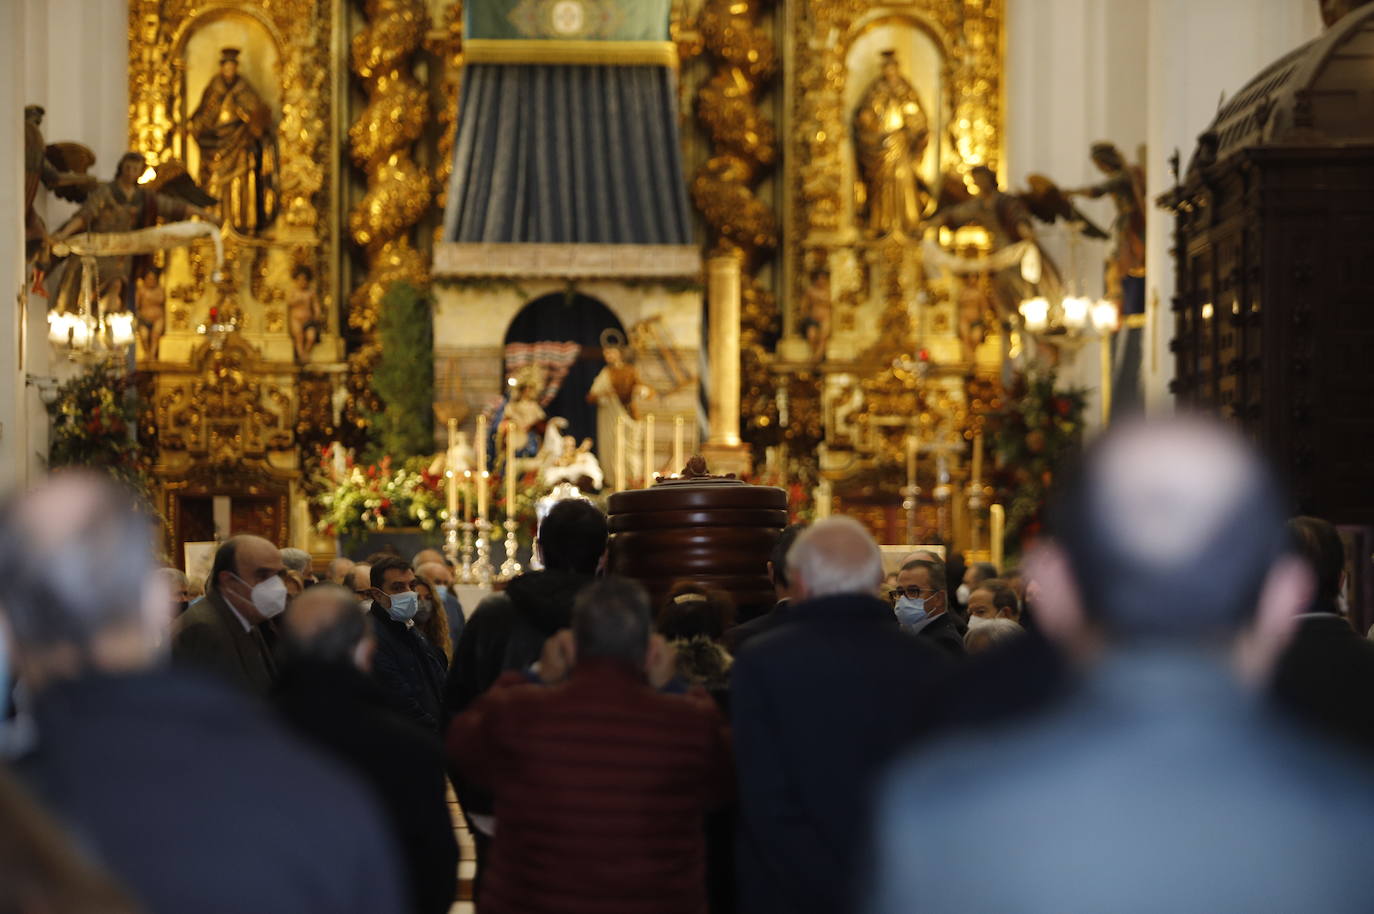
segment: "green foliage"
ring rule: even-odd
[[[149,489],[145,465],[135,437],[138,413],[131,394],[131,379],[111,361],[102,361],[58,387],[56,399],[46,407],[52,421],[48,464],[50,468],[83,467],[105,473],[146,497]]]
[[[1006,406],[999,412],[988,416],[991,449],[996,462],[993,482],[1006,509],[1006,555],[1019,553],[1020,541],[1039,534],[1042,524],[1042,512],[1057,473],[1081,447],[1083,438],[1085,398],[1082,389],[1056,389],[1056,374],[1051,370],[1030,374],[1020,379],[1005,398]]]
[[[373,389],[383,406],[382,411],[367,415],[371,436],[368,454],[373,461],[388,456],[399,462],[407,458],[433,452],[433,360],[432,299],[426,291],[404,281],[390,285],[382,300],[379,321],[381,357],[372,377]]]

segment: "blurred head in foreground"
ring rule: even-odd
[[[283,650],[288,662],[307,662],[351,665],[366,673],[370,670],[375,641],[369,616],[358,611],[356,597],[352,591],[340,585],[325,583],[308,588],[292,604],[285,616],[282,631]]]
[[[167,577],[158,571],[153,552],[154,528],[150,517],[129,491],[95,474],[65,471],[50,476],[30,492],[13,494],[0,503],[0,578],[6,585],[0,596],[0,613],[8,619],[20,677],[35,691],[53,681],[96,671],[108,673],[133,672],[159,662],[165,650],[171,595]]]
[[[1234,647],[1243,673],[1259,675],[1266,671],[1290,634],[1295,616],[1310,599],[1312,576],[1304,562],[1289,554],[1282,501],[1275,483],[1252,449],[1227,428],[1198,418],[1185,417],[1159,421],[1136,421],[1115,428],[1093,443],[1052,510],[1052,541],[1033,554],[1031,575],[1039,586],[1039,608],[1047,634],[1075,649],[1138,645]]]
[[[849,517],[837,516],[819,521],[800,533],[788,554],[786,562],[792,597],[798,601],[843,595],[863,595],[876,598],[884,578],[881,553],[870,533],[857,521]]]

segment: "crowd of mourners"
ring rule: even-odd
[[[206,914],[448,912],[460,894],[452,794],[477,846],[471,892],[478,911],[568,914],[924,912],[1366,912],[1374,909],[1374,882],[1365,860],[1374,840],[1374,654],[1345,601],[1347,554],[1335,527],[1315,517],[1286,517],[1288,502],[1260,459],[1238,438],[1198,419],[1120,425],[1095,441],[1049,508],[1049,532],[1014,570],[918,550],[886,576],[879,547],[861,524],[841,516],[782,530],[768,565],[777,604],[752,612],[714,589],[679,581],[653,606],[642,583],[604,574],[608,520],[590,500],[559,501],[540,524],[537,546],[543,566],[464,608],[451,563],[437,550],[324,561],[249,535],[222,542],[204,583],[155,562],[153,520],[126,492],[97,476],[62,472],[0,503],[0,912]]]

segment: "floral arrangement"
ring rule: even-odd
[[[321,449],[320,470],[316,480],[317,495],[314,500],[320,515],[316,528],[322,533],[356,543],[368,532],[401,527],[418,527],[426,531],[435,531],[447,516],[441,476],[428,472],[428,458],[412,458],[394,466],[389,456],[375,464],[363,465],[356,463],[351,455],[331,444]]]
[[[1019,379],[1015,387],[1007,392],[1003,409],[987,416],[989,440],[996,467],[993,479],[1000,500],[1006,507],[1006,538],[1008,554],[1019,552],[1018,545],[1036,536],[1043,526],[1042,511],[1054,481],[1055,474],[1080,448],[1083,441],[1085,397],[1081,389],[1056,389],[1056,374],[1052,370],[1032,373]]]
[[[52,469],[80,466],[104,472],[146,497],[149,490],[147,469],[134,434],[137,424],[137,411],[131,395],[131,378],[109,361],[101,361],[60,386],[53,402],[46,406],[52,420],[48,465]]]

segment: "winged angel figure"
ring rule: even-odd
[[[135,257],[190,243],[198,238],[210,237],[216,246],[216,271],[222,261],[217,213],[211,208],[217,201],[197,187],[181,163],[173,159],[150,170],[142,155],[131,151],[120,158],[114,180],[72,195],[81,202],[80,210],[49,238],[47,248],[53,257],[63,258],[52,271],[52,307],[58,311],[79,312],[83,293],[89,307],[97,301],[104,312],[125,310],[132,301],[135,266],[141,274],[148,266],[136,263]],[[202,222],[188,221],[197,216]]]
[[[947,175],[941,188],[941,203],[930,219],[930,225],[957,227],[976,224],[990,235],[992,252],[986,257],[969,258],[954,256],[930,241],[927,246],[927,262],[959,274],[990,273],[992,302],[1003,324],[1012,321],[1021,301],[1038,294],[1055,303],[1063,298],[1063,274],[1037,238],[1036,221],[1051,225],[1062,220],[1086,238],[1107,239],[1109,235],[1081,212],[1051,180],[1035,173],[1028,177],[1029,189],[1016,194],[999,189],[995,174],[989,167],[979,165],[969,172],[978,193],[970,194],[957,176]]]

